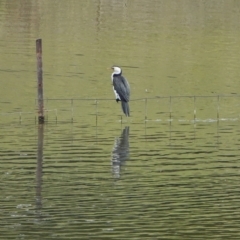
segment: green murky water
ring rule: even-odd
[[[129,1],[100,0],[92,1],[1,1],[0,6],[0,137],[1,141],[0,200],[0,235],[2,239],[192,239],[239,239],[239,145],[240,141],[239,118],[239,49],[239,19],[240,3],[233,1],[174,1]],[[120,105],[115,102],[108,68],[114,64],[120,65],[131,86],[131,118],[121,117]],[[43,62],[46,123],[43,127],[36,124],[36,66],[35,41],[38,37],[43,39]]]

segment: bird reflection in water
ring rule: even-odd
[[[121,172],[121,166],[124,165],[129,156],[129,128],[128,126],[123,129],[122,134],[120,137],[116,137],[112,153],[112,162],[111,160],[112,166],[112,172],[114,177],[116,178],[120,178]]]

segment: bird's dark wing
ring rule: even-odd
[[[128,102],[130,99],[130,87],[128,81],[122,76],[113,76],[113,85],[115,90],[118,94],[120,97],[122,101]]]

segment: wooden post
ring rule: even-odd
[[[38,102],[38,122],[39,124],[43,124],[44,122],[44,109],[43,92],[43,85],[42,68],[42,39],[37,39],[36,42],[36,48],[37,66],[37,84]]]

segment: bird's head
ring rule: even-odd
[[[113,70],[113,74],[118,74],[116,75],[122,74],[122,71],[120,67],[114,66],[110,68]]]

